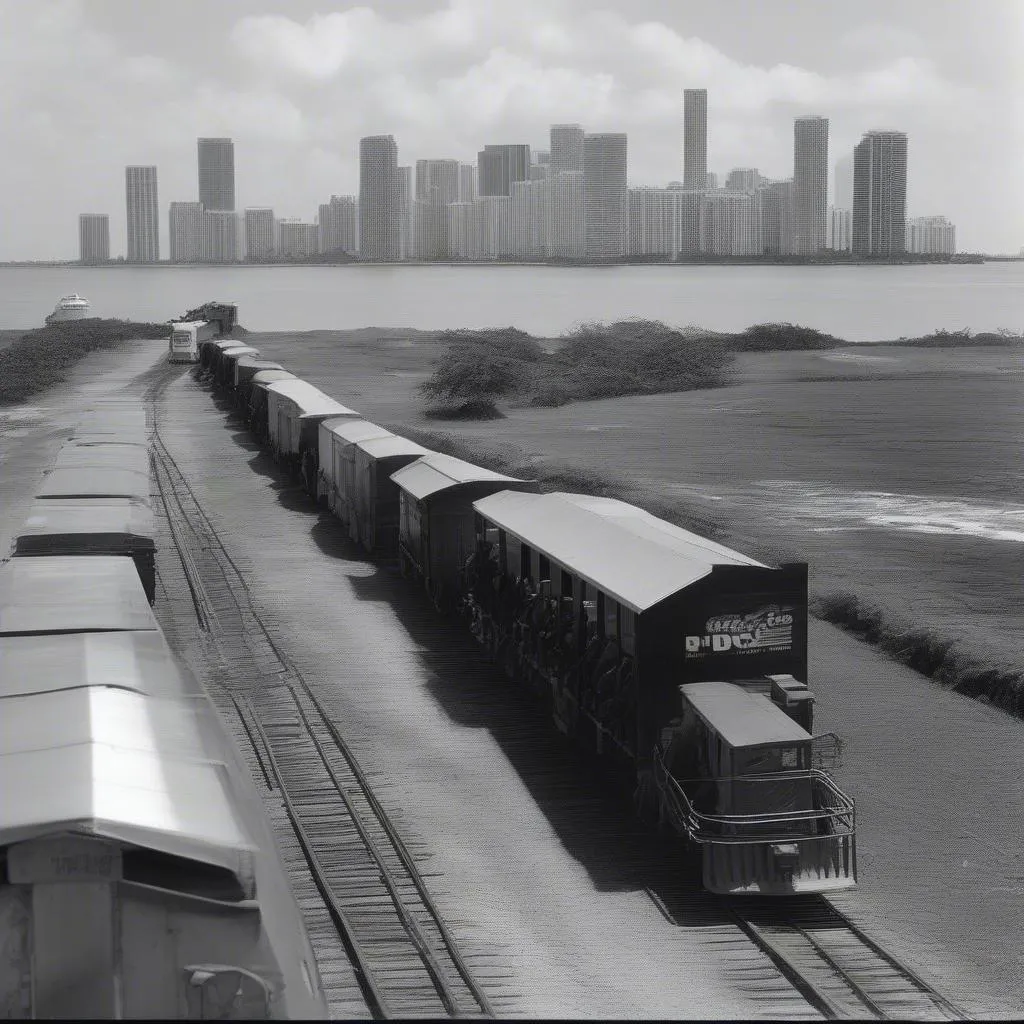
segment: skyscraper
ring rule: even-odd
[[[684,94],[684,187],[688,189],[705,189],[707,182],[707,89],[685,89]]]
[[[579,124],[552,125],[550,129],[550,175],[555,176],[565,173],[583,173],[583,151],[584,129]]]
[[[757,168],[733,168],[727,175],[724,188],[729,191],[756,191],[761,183],[761,177]]]
[[[190,263],[199,262],[203,255],[204,212],[202,202],[171,202],[169,208],[169,258],[171,263]]]
[[[907,149],[907,137],[905,132],[874,130],[866,133],[854,149],[853,254],[864,256],[895,256],[905,252]]]
[[[263,262],[272,259],[276,253],[277,248],[276,235],[276,222],[272,208],[247,208],[244,212],[246,258],[248,262]]]
[[[235,207],[234,152],[233,141],[229,138],[198,138],[198,164],[199,198],[206,210],[219,211],[233,211]]]
[[[79,225],[80,261],[84,263],[104,262],[110,259],[109,226],[109,216],[105,214],[79,214]]]
[[[530,179],[530,146],[521,144],[487,145],[478,154],[478,196],[511,196],[511,183]]]
[[[232,263],[240,258],[241,241],[237,214],[233,211],[219,210],[203,210],[203,238],[202,257],[205,262]]]
[[[462,203],[472,203],[476,197],[476,167],[472,164],[459,164],[459,197],[458,201]]]
[[[837,160],[834,166],[833,181],[832,204],[838,209],[852,210],[853,202],[853,153],[851,151]]]
[[[628,238],[627,136],[621,133],[585,134],[584,141],[584,215],[586,256],[591,259],[613,259],[625,256]]]
[[[416,243],[415,237],[413,169],[411,165],[397,167],[398,183],[399,252],[399,258],[406,259],[414,256]]]
[[[359,244],[361,258],[377,260],[397,260],[400,254],[400,237],[399,208],[400,192],[397,159],[397,147],[393,135],[365,137],[360,140]]]
[[[453,159],[429,159],[417,161],[415,168],[415,219],[416,255],[423,258],[443,258],[449,255],[447,206],[459,200],[460,172],[458,161]]]
[[[908,252],[926,254],[951,254],[956,253],[955,226],[943,216],[927,216],[908,219],[906,231],[906,248]]]
[[[564,171],[557,174],[547,183],[548,197],[546,216],[546,256],[564,259],[581,259],[585,254],[584,189],[584,176],[582,172]]]
[[[159,240],[157,170],[156,166],[127,166],[126,171],[127,253],[126,259],[130,262],[157,262],[159,258]]]
[[[318,221],[319,233],[319,252],[326,254],[331,253],[353,255],[357,254],[356,239],[356,202],[353,196],[332,196],[329,203],[320,205]]]
[[[828,119],[817,115],[808,115],[796,119],[794,123],[794,251],[801,255],[815,254],[825,248],[828,201]]]

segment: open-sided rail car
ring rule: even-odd
[[[357,412],[343,405],[307,382],[297,378],[273,383],[266,388],[268,406],[267,417],[269,441],[275,454],[296,475],[301,473],[311,494],[316,494],[319,423],[328,418],[348,417],[355,419],[360,418]]]
[[[251,379],[247,419],[249,426],[258,441],[265,444],[268,439],[268,398],[267,389],[271,384],[281,381],[299,379],[292,373],[283,369],[264,369],[255,373]]]
[[[351,533],[350,525],[353,520],[356,497],[355,464],[355,442],[366,438],[395,436],[387,429],[369,421],[347,417],[333,417],[320,422],[318,430],[318,473],[315,497],[325,499],[329,508]]]
[[[14,544],[14,554],[18,556],[103,555],[132,558],[150,604],[155,600],[155,527],[151,509],[140,502],[127,499],[108,498],[81,500],[36,500]]]
[[[400,497],[399,487],[391,477],[398,470],[424,456],[431,454],[430,450],[401,436],[392,435],[361,439],[355,443],[355,502],[354,517],[350,523],[350,535],[361,543],[369,553],[389,557],[397,555],[399,539]]]
[[[107,632],[72,632],[80,619],[53,617],[53,633],[31,636],[0,634],[0,853],[6,867],[0,885],[0,946],[4,951],[4,970],[0,972],[0,1007],[7,1018],[296,1019],[327,1016],[313,954],[258,797],[225,729],[203,689],[175,662],[158,628],[132,631],[133,617],[107,619]]]
[[[538,484],[491,471],[448,455],[432,452],[392,473],[392,479],[400,491],[399,555],[403,573],[422,579],[430,597],[439,608],[453,608],[460,596],[460,568],[475,548],[473,501],[500,490],[537,492]]]

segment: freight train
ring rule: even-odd
[[[0,1018],[264,1019],[326,1019],[327,1010],[317,965],[264,809],[246,767],[206,691],[172,654],[154,615],[156,540],[150,494],[145,411],[135,403],[116,403],[88,411],[41,484],[10,559],[0,565],[0,962]]]
[[[262,370],[252,351],[237,359],[233,374],[225,368],[232,355],[223,342],[206,342],[201,353],[206,377],[221,389],[234,390],[252,431],[371,554],[399,560],[403,574],[418,581],[440,611],[464,616],[478,642],[509,676],[532,688],[550,710],[558,729],[631,779],[639,813],[678,833],[701,855],[703,884],[713,892],[731,894],[790,894],[842,889],[856,884],[855,804],[816,762],[812,694],[807,685],[807,564],[766,565],[620,501],[579,494],[543,493],[535,481],[516,479],[425,448],[377,426],[277,365]]]

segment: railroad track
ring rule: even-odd
[[[146,390],[152,418],[151,458],[154,476],[199,622],[224,671],[231,705],[251,743],[250,759],[268,787],[281,798],[296,844],[352,964],[366,1006],[373,1017],[476,1017],[496,1015],[485,992],[474,979],[441,916],[408,849],[372,791],[354,757],[315,694],[271,636],[255,607],[244,579],[160,435],[157,404],[161,391],[177,374],[155,374]]]
[[[737,924],[767,955],[813,1006],[829,1019],[965,1020],[968,1016],[846,918],[831,902],[821,896],[799,897],[787,901],[733,900],[728,907]]]

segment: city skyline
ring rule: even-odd
[[[816,112],[830,120],[829,156],[845,154],[871,128],[894,127],[907,132],[913,148],[907,216],[945,215],[959,226],[961,249],[1016,252],[1024,236],[1024,224],[1014,204],[997,212],[990,198],[998,182],[1016,174],[1021,154],[1019,103],[1006,44],[1020,20],[1016,6],[995,2],[971,10],[935,3],[792,4],[768,17],[760,5],[737,1],[713,6],[643,0],[608,12],[560,2],[480,5],[464,3],[379,3],[372,11],[344,7],[318,16],[306,0],[261,5],[235,0],[212,6],[185,0],[158,27],[144,6],[106,0],[18,5],[0,0],[0,49],[15,72],[0,128],[18,160],[0,169],[4,224],[0,258],[74,258],[78,212],[97,210],[111,214],[111,252],[125,252],[125,223],[117,214],[117,166],[144,164],[160,168],[160,233],[167,232],[168,202],[195,199],[195,169],[180,158],[201,137],[233,137],[237,169],[235,207],[272,206],[283,218],[310,217],[327,196],[358,194],[358,138],[393,133],[405,164],[446,157],[467,165],[486,144],[525,144],[545,150],[548,125],[585,122],[588,133],[622,132],[629,136],[629,187],[654,186],[682,178],[681,90],[708,88],[707,168],[721,181],[732,167],[755,167],[768,179],[792,176],[794,118]],[[48,181],[56,201],[38,209],[13,200],[33,186]],[[201,38],[190,29],[201,13]]]

